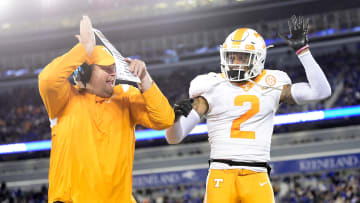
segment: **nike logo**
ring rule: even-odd
[[[264,183],[259,183],[259,184],[261,187],[265,185],[267,182],[262,182]]]

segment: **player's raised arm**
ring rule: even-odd
[[[320,67],[311,54],[309,49],[307,33],[308,33],[308,24],[309,20],[305,19],[301,16],[297,18],[294,14],[288,22],[290,33],[290,37],[283,34],[279,34],[288,44],[296,53],[299,59],[305,70],[308,82],[309,83],[296,83],[290,86],[291,85],[284,86],[281,96],[280,101],[283,102],[290,103],[305,104],[311,102],[325,99],[331,96],[331,88],[329,83],[324,73]]]
[[[181,142],[191,131],[200,121],[201,117],[206,114],[208,110],[208,106],[207,101],[202,97],[200,96],[193,99],[186,99],[179,102],[174,105],[175,121],[173,126],[166,130],[166,139],[169,144],[177,144]]]

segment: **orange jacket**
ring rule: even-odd
[[[80,65],[86,60],[87,54],[82,44],[78,44],[67,53],[51,62],[39,75],[39,90],[51,121],[52,147],[50,159],[49,182],[49,202],[57,201],[81,203],[88,202],[107,202],[126,203],[131,202],[132,184],[132,174],[135,140],[134,129],[136,124],[159,130],[170,127],[174,120],[174,113],[167,100],[158,88],[155,83],[145,92],[141,93],[137,88],[127,85],[115,85],[112,97],[106,99],[81,91],[69,83],[68,78],[76,69]]]

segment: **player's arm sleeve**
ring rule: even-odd
[[[166,130],[166,139],[169,144],[177,144],[181,142],[195,127],[200,121],[201,120],[199,115],[193,108],[187,117],[182,116],[175,122],[173,126],[172,126]]]
[[[139,124],[152,129],[161,130],[168,128],[173,125],[175,116],[174,112],[167,99],[162,93],[154,81],[152,86],[142,94],[137,88],[131,87],[132,94],[130,97],[130,103],[131,115],[135,123]]]
[[[308,81],[308,83],[296,83],[292,85],[291,90],[291,94],[294,100],[298,104],[304,104],[315,101],[321,100],[327,98],[331,96],[331,88],[329,83],[324,73],[309,51],[306,52],[298,56],[305,70]]]
[[[183,116],[182,116],[175,122],[173,126],[172,126],[166,130],[166,139],[169,144],[177,144],[181,142],[195,127],[201,120],[201,118],[198,112],[194,109],[193,108],[187,117]],[[189,91],[190,98],[194,98],[201,97],[207,102],[205,97],[203,97],[206,92],[207,92],[209,88],[206,84],[212,80],[207,80],[208,76],[206,75],[200,75],[195,78],[195,79],[191,81]]]
[[[64,107],[69,100],[71,93],[71,85],[68,78],[76,69],[79,66],[86,60],[87,53],[84,47],[80,43],[75,46],[68,52],[61,56],[55,59],[42,70],[38,77],[39,88],[40,94],[48,113],[51,120],[57,117],[59,113]]]

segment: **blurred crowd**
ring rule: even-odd
[[[295,174],[284,176],[271,177],[276,202],[289,203],[316,203],[320,202],[325,203],[356,203],[360,202],[360,169],[346,169],[348,170],[321,172],[301,175]],[[202,203],[206,186],[204,181],[198,183],[183,185],[174,185],[158,188],[142,188],[134,189],[133,193],[138,203]],[[5,182],[2,182],[0,190],[0,203],[43,203],[47,202],[47,186],[42,186],[40,190],[29,190],[24,191],[19,188],[16,189],[8,188]]]
[[[147,64],[168,64],[180,61],[191,59],[218,55],[219,46],[229,34],[237,28],[233,25],[229,26],[195,31],[191,30],[174,34],[160,35],[147,38],[122,40],[114,38],[112,42],[117,49],[123,54],[132,58],[139,58],[147,62]],[[309,29],[309,37],[311,41],[320,41],[323,39],[344,38],[358,35],[360,30],[360,8],[355,7],[344,10],[335,11],[333,12],[317,13],[307,16],[310,20]],[[0,79],[5,80],[9,80],[18,78],[33,77],[39,73],[44,66],[56,56],[64,54],[69,48],[67,47],[57,48],[49,50],[30,53],[19,53],[19,55],[8,55],[0,56]],[[284,42],[278,35],[278,33],[288,33],[287,18],[273,21],[259,21],[248,24],[241,24],[242,27],[248,27],[257,30],[264,38],[267,45],[283,46]],[[221,2],[244,3],[235,1],[209,1],[193,0],[191,4],[197,2],[203,2],[204,4],[217,4]],[[70,26],[78,26],[78,17],[68,17],[66,21],[77,21]],[[24,24],[12,24],[11,29],[15,28],[16,25],[20,27],[20,31],[24,32]],[[32,27],[42,28],[34,25],[34,22],[28,23]],[[129,8],[121,6],[126,12],[129,12]],[[63,24],[57,19],[58,22],[50,23],[52,26],[58,23]],[[140,0],[141,5],[145,4],[145,1]],[[175,10],[169,9],[162,9],[172,12]],[[153,9],[149,9],[150,13],[154,14]],[[117,12],[113,13],[117,15],[124,12]],[[146,2],[149,5],[154,6],[154,4]],[[181,0],[186,5],[186,1]],[[166,3],[173,4],[170,1]],[[111,18],[105,18],[107,21]],[[156,1],[164,1],[162,0],[153,0]],[[99,0],[103,4],[103,0]],[[91,1],[96,5],[96,2]],[[182,7],[178,4],[177,7]],[[199,6],[202,4],[195,4]],[[112,20],[119,20],[115,18]],[[51,21],[44,21],[48,23]],[[35,18],[38,22],[38,18]]]
[[[45,203],[49,202],[47,200],[48,190],[46,186],[42,186],[40,190],[36,191],[30,190],[32,191],[24,191],[19,188],[17,189],[9,189],[4,181],[1,183],[0,194],[0,202],[3,203]]]
[[[360,202],[360,171],[358,168],[357,170],[333,171],[325,173],[321,173],[308,175],[298,175],[290,177],[281,177],[273,178],[272,182],[277,202],[302,203],[314,203],[318,202],[331,203],[355,203]]]
[[[40,97],[37,87],[21,87],[9,88],[0,92],[0,97],[5,99],[0,99],[0,144],[14,143],[50,139],[50,132],[48,116]],[[331,84],[334,95],[337,99],[333,103],[326,105],[329,100],[305,106],[293,105],[281,105],[277,113],[280,114],[288,113],[323,109],[327,107],[336,107],[356,105],[360,103],[360,59],[357,54],[360,50],[357,52],[351,52],[345,46],[342,49],[330,54],[316,56],[316,58],[326,74]],[[169,74],[157,75],[153,73],[153,77],[169,101],[171,105],[180,100],[188,97],[188,91],[190,82],[196,75],[211,72],[219,72],[220,68],[215,64],[211,64],[200,67],[189,67],[179,68]],[[299,62],[289,64],[284,60],[271,61],[265,66],[271,69],[281,69],[288,73],[293,82],[297,82],[306,81],[306,76],[303,68]],[[274,132],[285,132],[291,130],[286,126],[276,127]],[[295,58],[292,60],[297,60],[294,54],[290,52],[283,58]],[[144,129],[140,125],[137,129]],[[338,94],[335,93],[339,87]]]
[[[21,88],[14,88],[8,89],[4,92],[0,93],[2,99],[0,101],[0,143],[3,144],[23,142],[33,141],[38,140],[50,139],[49,120],[46,111],[42,102],[37,87],[23,87]]]

